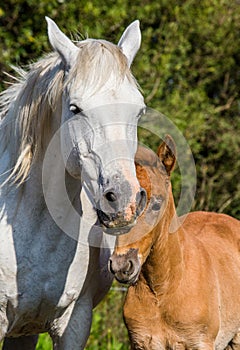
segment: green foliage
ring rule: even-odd
[[[147,95],[146,100],[149,106],[159,110],[174,121],[184,133],[191,146],[196,161],[198,178],[198,185],[195,205],[195,209],[222,211],[240,218],[239,203],[240,195],[238,182],[232,181],[239,171],[239,149],[240,145],[239,130],[240,123],[239,112],[239,67],[240,55],[239,51],[240,11],[239,4],[231,1],[211,1],[186,1],[182,2],[172,1],[161,5],[157,16],[152,23],[153,16],[150,16],[151,46],[146,40],[143,44],[143,54],[149,54],[150,65],[144,62],[141,78],[141,82]],[[138,56],[138,60],[142,58]]]
[[[53,349],[52,344],[52,342],[50,336],[46,333],[42,334],[39,335],[38,343],[36,349],[37,350],[51,350]]]

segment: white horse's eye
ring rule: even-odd
[[[70,108],[69,106],[70,111],[74,113],[75,114],[80,114],[83,110],[76,105],[74,104],[70,104]]]

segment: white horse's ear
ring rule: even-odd
[[[48,17],[46,16],[45,18],[47,22],[48,26],[48,34],[49,40],[54,50],[58,52],[62,58],[69,67],[72,66],[79,50],[73,43],[58,27],[55,22]]]
[[[118,45],[121,49],[124,54],[127,58],[128,62],[128,66],[130,67],[135,56],[140,47],[141,43],[141,34],[139,20],[136,20],[130,24],[125,30],[118,43]]]

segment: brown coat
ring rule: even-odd
[[[240,349],[240,341],[239,337],[240,325],[240,221],[223,214],[203,212],[194,212],[180,218],[176,216],[174,202],[169,177],[175,162],[175,152],[173,142],[169,136],[159,148],[158,155],[161,161],[153,166],[150,151],[141,151],[142,165],[138,165],[138,172],[141,185],[147,190],[149,201],[144,214],[139,219],[137,224],[131,232],[118,238],[117,245],[109,263],[110,269],[119,281],[132,284],[128,290],[124,307],[124,319],[128,330],[131,343],[131,349],[157,350],[168,349],[219,349]],[[156,224],[149,225],[149,215],[155,215]],[[156,208],[156,197],[159,204],[157,219],[153,209]],[[162,163],[167,171],[163,172]]]

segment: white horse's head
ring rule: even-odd
[[[72,176],[81,180],[87,190],[89,198],[97,212],[99,220],[108,233],[120,234],[133,225],[138,215],[143,211],[146,201],[145,191],[141,188],[136,177],[134,158],[137,148],[137,127],[138,121],[145,108],[143,98],[130,71],[131,64],[140,46],[141,36],[138,21],[133,22],[123,33],[118,45],[102,40],[89,39],[81,41],[75,44],[61,32],[55,23],[47,17],[49,39],[52,46],[60,55],[65,67],[65,79],[61,110],[62,120],[61,142],[67,170]]]

